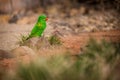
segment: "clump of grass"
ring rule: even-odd
[[[106,62],[112,63],[116,57],[117,51],[116,53],[116,49],[112,43],[108,42],[107,42],[104,40],[103,40],[100,42],[98,42],[94,39],[90,39],[89,43],[88,44],[84,50],[83,53],[83,55],[85,55],[89,56],[94,59],[98,57],[97,56],[101,57],[101,58],[105,59]]]
[[[114,72],[114,70],[116,70],[116,65],[119,64],[120,56],[120,44],[118,43],[113,43],[107,42],[104,40],[103,40],[99,42],[98,42],[94,39],[90,39],[89,43],[88,44],[85,49],[84,49],[82,53],[79,57],[79,59],[77,63],[76,63],[79,67],[80,68],[82,64],[82,66],[86,67],[85,66],[87,67],[85,68],[83,68],[88,70],[86,71],[88,72],[84,74],[87,75],[90,71],[88,69],[89,69],[89,65],[91,65],[92,63],[93,68],[92,66],[90,70],[94,71],[92,73],[92,75],[90,73],[89,76],[90,78],[91,76],[95,75],[101,78],[96,79],[99,80],[97,79],[102,80],[117,80],[112,78],[115,76],[120,74]],[[98,72],[97,75],[93,73]],[[97,69],[96,69],[93,67],[97,67]],[[92,80],[96,80],[94,79],[89,79]],[[120,66],[119,69],[117,71],[120,70]],[[86,63],[85,61],[86,59]],[[80,63],[81,65],[79,65]],[[95,79],[95,76],[94,77]]]
[[[52,35],[49,39],[49,43],[52,45],[60,45],[61,43],[60,38],[56,35]]]
[[[37,58],[33,61],[28,64],[20,64],[18,68],[15,76],[14,79],[11,80],[54,80],[59,79],[60,75],[59,74],[65,69],[63,68],[67,68],[69,66],[65,63],[68,63],[68,60],[64,57],[66,56],[56,56],[54,58],[54,56],[49,59],[45,58]]]
[[[28,39],[27,41],[28,36],[22,35],[21,34],[20,39],[18,43],[20,46],[23,46],[27,43]]]

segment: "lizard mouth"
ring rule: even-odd
[[[46,22],[48,19],[49,18],[46,18]]]

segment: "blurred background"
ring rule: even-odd
[[[61,11],[67,8],[71,9],[72,8],[78,8],[84,4],[85,5],[89,7],[90,7],[94,6],[97,10],[97,8],[101,9],[106,8],[106,9],[117,8],[115,9],[119,10],[120,1],[118,0],[111,0],[113,1],[109,0],[60,0],[62,1],[56,0],[16,0],[18,1],[12,0],[0,0],[0,13],[13,13],[15,11],[26,10],[30,10],[30,9],[34,10],[36,8],[44,8],[44,9],[51,6],[59,5],[61,8],[60,12]]]
[[[118,0],[59,0],[61,1],[57,0],[16,0],[18,1],[12,0],[0,0],[0,13],[1,15],[5,14],[9,14],[9,16],[5,16],[3,17],[4,19],[0,21],[1,23],[5,23],[7,22],[3,20],[6,18],[7,18],[6,20],[11,23],[13,23],[17,22],[17,20],[25,16],[34,14],[38,13],[39,14],[43,13],[48,15],[46,16],[59,17],[71,17],[79,15],[94,14],[98,14],[94,11],[99,11],[108,12],[108,11],[115,14],[118,12],[119,14],[120,8],[120,1]]]

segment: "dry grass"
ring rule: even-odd
[[[119,52],[120,45],[115,46],[112,44],[104,41],[100,42],[99,43],[92,39],[91,39],[86,48],[83,50],[83,54],[77,56],[76,59],[73,60],[71,57],[72,56],[64,55],[60,55],[52,56],[48,58],[49,57],[38,56],[33,59],[30,63],[26,64],[21,64],[21,62],[18,66],[17,71],[15,71],[15,75],[12,76],[14,77],[7,79],[7,78],[4,80],[57,80],[55,79],[60,80],[117,80],[115,79],[120,77],[116,75],[118,75],[119,74],[116,69],[116,66],[119,71],[118,62],[119,64],[120,54],[119,56],[120,50]],[[44,52],[43,54],[47,54],[48,51],[48,54],[52,53],[54,54],[58,53],[61,54],[58,52],[64,53],[64,51],[62,47],[56,47],[56,46],[50,49],[46,49],[40,52],[40,53]],[[52,50],[55,49],[54,51]],[[46,50],[47,52],[45,52]]]

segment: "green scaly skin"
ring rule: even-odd
[[[46,15],[40,15],[37,22],[32,30],[30,34],[26,40],[27,40],[33,37],[41,37],[42,34],[46,27],[46,17],[47,19]]]

